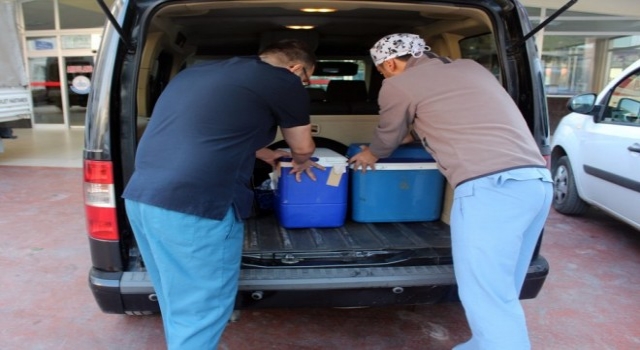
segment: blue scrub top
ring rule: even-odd
[[[250,183],[257,150],[270,144],[274,138],[278,127],[287,128],[309,124],[309,98],[299,78],[286,69],[272,66],[255,58],[234,58],[226,60],[210,62],[190,67],[181,72],[172,79],[158,99],[146,130],[139,143],[136,155],[135,170],[123,194],[124,198],[183,213],[218,220],[224,217],[230,206],[234,206],[239,216],[243,218],[250,216],[253,198],[253,192]]]

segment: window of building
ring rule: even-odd
[[[530,18],[533,17],[540,16],[541,12],[541,10],[540,8],[530,7],[525,7],[526,10],[528,15]]]
[[[63,1],[59,1],[60,23],[60,29],[73,29],[88,28],[103,27],[105,23],[106,17],[96,1],[80,0],[67,0]],[[104,3],[110,8],[113,3],[113,0],[108,0]]]
[[[88,97],[91,86],[91,78],[94,56],[100,44],[102,28],[105,24],[106,16],[95,0],[29,0],[27,1],[18,1],[23,17],[25,42],[29,71],[29,76],[33,99],[33,113],[32,124],[37,125],[47,124],[49,126],[63,125],[68,126],[83,126]],[[106,0],[107,7],[111,7],[115,0]]]
[[[32,0],[22,2],[22,11],[24,16],[25,30],[29,31],[34,30],[73,29],[98,28],[104,26],[106,18],[102,10],[99,6],[96,1],[84,0]],[[59,28],[56,28],[55,15],[56,4],[59,15]],[[114,0],[105,0],[105,4],[110,8],[113,4]]]
[[[636,61],[640,59],[640,35],[635,35],[633,36],[628,36],[616,38],[609,41],[609,68],[607,78],[610,81],[619,75],[624,69],[628,67]]]
[[[47,36],[45,37],[31,37],[27,38],[27,49],[30,51],[42,51],[57,50],[57,42],[55,36]]]
[[[542,53],[542,64],[545,80],[545,85],[548,93],[554,95],[572,95],[592,91],[591,82],[594,60],[594,40],[590,38],[581,36],[545,36]]]
[[[74,49],[92,49],[92,34],[83,34],[81,35],[61,35],[61,46],[63,50]]]
[[[37,0],[33,1],[25,2],[22,5],[22,9],[24,17],[25,29],[28,30],[50,30],[55,29],[54,10],[54,2],[50,0]]]
[[[579,93],[598,91],[625,68],[638,58],[640,43],[636,34],[640,29],[640,21],[636,18],[572,11],[566,11],[550,23],[544,30],[542,41],[542,60],[547,90],[548,95],[569,96]],[[548,16],[554,13],[557,9],[545,8],[540,9],[527,7],[533,27],[537,25]]]

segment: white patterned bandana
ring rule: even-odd
[[[430,51],[430,47],[426,46],[425,41],[417,35],[406,33],[399,33],[385,36],[376,43],[370,50],[371,56],[376,66],[387,60],[409,54],[416,58],[422,56],[425,51]]]

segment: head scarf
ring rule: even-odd
[[[425,41],[417,35],[406,33],[399,33],[385,36],[376,43],[370,50],[372,59],[376,66],[387,60],[409,54],[416,58],[422,56],[425,51],[430,51],[430,47],[426,46]]]

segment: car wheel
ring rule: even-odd
[[[554,189],[553,205],[554,209],[563,214],[570,215],[577,215],[584,214],[590,206],[580,198],[577,191],[574,175],[571,166],[571,164],[567,156],[562,156],[557,162],[553,169]]]

